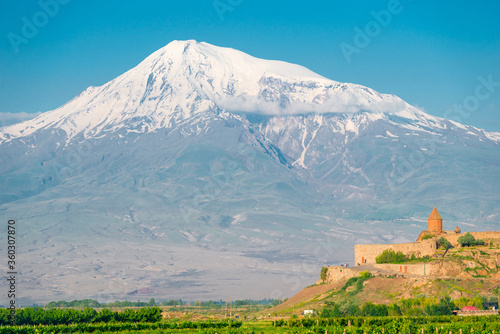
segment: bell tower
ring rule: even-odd
[[[431,232],[438,232],[443,231],[442,218],[436,208],[434,207],[428,219],[428,231]]]

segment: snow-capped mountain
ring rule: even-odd
[[[145,291],[158,297],[198,297],[217,298],[226,295],[252,297],[286,296],[314,280],[321,264],[350,261],[353,242],[409,242],[421,231],[432,206],[437,205],[445,220],[445,227],[480,230],[498,229],[500,170],[500,135],[426,114],[393,95],[381,94],[367,87],[329,80],[299,65],[254,58],[242,52],[195,41],[174,41],[146,58],[141,64],[101,87],[91,87],[61,107],[25,122],[0,128],[0,209],[5,216],[22,220],[26,281],[33,284],[28,292],[36,300],[43,299],[47,291],[62,298],[82,297],[80,290],[101,298],[127,298],[125,294]]]
[[[278,61],[258,59],[236,50],[193,41],[174,41],[151,55],[136,67],[101,87],[90,87],[72,100],[56,110],[46,113],[31,121],[15,125],[0,132],[2,142],[29,135],[41,130],[54,129],[63,130],[69,138],[82,134],[85,138],[98,137],[127,127],[132,131],[149,132],[170,127],[179,122],[199,114],[224,111],[262,113],[268,115],[283,115],[313,113],[330,113],[334,112],[351,113],[360,111],[389,112],[414,120],[436,121],[433,117],[424,114],[393,95],[382,94],[363,86],[329,80],[301,66]]]

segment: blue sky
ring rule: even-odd
[[[303,65],[332,80],[362,84],[383,93],[392,93],[436,116],[448,118],[489,130],[500,131],[500,1],[482,1],[474,3],[468,1],[355,1],[316,0],[306,1],[215,0],[149,1],[44,0],[38,1],[4,1],[0,15],[0,120],[14,113],[25,119],[27,113],[41,112],[57,108],[89,86],[102,85],[136,65],[151,53],[176,39],[191,39],[234,48],[261,58],[282,60]]]

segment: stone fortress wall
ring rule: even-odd
[[[386,249],[391,249],[395,251],[400,251],[410,257],[413,253],[416,257],[420,257],[428,255],[431,256],[436,252],[437,248],[436,240],[432,239],[429,239],[419,242],[396,244],[370,244],[354,245],[355,261],[355,265],[368,264],[376,264],[375,258],[379,255]],[[489,239],[500,239],[500,232],[494,231],[488,232],[470,232],[474,237],[476,239],[488,240]],[[466,234],[464,233],[449,233],[440,235],[444,237],[454,246],[458,246],[458,238]]]
[[[333,283],[353,277],[358,277],[362,271],[368,271],[374,276],[396,277],[415,278],[440,278],[444,279],[449,278],[469,278],[470,276],[464,271],[464,267],[444,261],[434,261],[430,263],[425,263],[421,262],[417,263],[399,264],[375,264],[362,266],[348,267],[333,266],[328,268],[327,275],[325,282],[329,282]],[[465,266],[472,268],[477,266],[476,261],[469,261]],[[497,275],[491,279],[500,280],[500,276]],[[319,284],[323,282],[320,278],[316,283]]]
[[[391,249],[396,252],[400,251],[409,256],[413,254],[417,257],[420,257],[434,254],[438,248],[435,240],[423,240],[425,241],[419,242],[396,244],[374,244],[354,245],[355,261],[355,265],[368,264],[376,264],[375,258],[387,249]]]
[[[476,239],[486,240],[491,239],[499,239],[500,237],[500,232],[498,231],[488,231],[484,232],[470,232],[474,237]],[[443,235],[453,246],[457,246],[458,244],[458,238],[461,236],[465,235],[467,233],[462,233],[458,234],[448,235]]]
[[[335,266],[329,266],[328,268],[327,275],[325,281],[326,282],[335,282],[353,277],[355,277],[359,276],[359,271],[356,270],[349,267]],[[320,279],[315,283],[319,284],[323,281]]]

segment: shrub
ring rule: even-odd
[[[379,304],[377,305],[370,302],[365,302],[359,311],[360,316],[388,316],[388,310],[387,306],[383,304]]]
[[[439,304],[438,304],[441,314],[444,315],[451,315],[453,310],[457,309],[456,308],[456,306],[449,296],[445,296],[447,297],[441,298]]]
[[[475,241],[475,245],[485,245],[485,242],[484,241],[480,239],[476,239]]]
[[[407,309],[404,315],[414,317],[423,315],[423,311],[422,309],[417,307],[415,307]]]
[[[409,261],[408,257],[401,252],[402,251],[395,252],[394,250],[390,249],[385,249],[380,255],[376,257],[376,263],[380,264],[381,263],[401,263]]]
[[[359,276],[362,278],[370,278],[371,276],[370,272],[368,271],[365,271],[361,272]]]
[[[422,236],[421,240],[423,240],[421,241],[431,239],[435,236],[432,234],[428,233],[426,234],[423,236]]]
[[[398,304],[397,303],[393,303],[388,306],[388,315],[391,316],[397,316],[401,315],[401,310]]]
[[[339,304],[331,302],[326,302],[326,305],[320,313],[320,317],[326,318],[337,317],[341,317],[345,315],[341,312]]]
[[[326,280],[327,277],[328,267],[323,267],[321,268],[320,277],[323,281]]]

